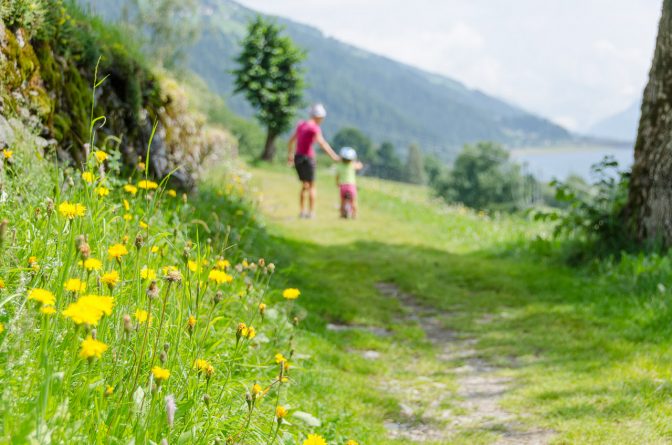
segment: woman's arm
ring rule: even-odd
[[[340,161],[340,157],[336,154],[329,144],[324,138],[321,133],[317,135],[317,142],[320,146],[331,158],[333,160],[337,162]]]
[[[292,166],[294,162],[294,153],[295,143],[297,139],[297,135],[296,132],[295,132],[290,139],[288,143],[288,158],[287,158],[289,167],[290,166]]]

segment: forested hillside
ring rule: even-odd
[[[345,44],[324,35],[317,29],[277,17],[297,44],[307,50],[308,56],[305,64],[308,87],[306,101],[323,101],[331,112],[325,126],[325,133],[332,136],[340,127],[351,126],[358,127],[378,142],[388,140],[401,148],[417,142],[424,151],[436,153],[445,159],[451,159],[464,143],[489,140],[517,146],[531,144],[537,146],[572,138],[566,130],[546,120],[478,91],[468,89],[460,83],[445,77],[431,74]],[[257,13],[230,0],[202,0],[200,4],[200,37],[192,49],[187,51],[189,67],[206,80],[212,89],[224,95],[232,109],[244,115],[252,115],[242,96],[231,96],[233,81],[230,71],[234,66],[233,59],[239,48],[238,43],[244,32],[247,21]],[[115,4],[99,0],[81,0],[91,5],[93,10],[112,20],[119,19],[123,1]]]

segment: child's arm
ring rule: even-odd
[[[364,164],[359,161],[355,161],[354,165],[353,165],[355,170],[358,171],[363,169],[364,165]]]

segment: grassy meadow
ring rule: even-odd
[[[147,169],[121,174],[118,151],[107,149],[92,150],[82,171],[60,166],[27,137],[2,152],[0,234],[4,252],[0,264],[0,443],[247,443],[300,443],[315,425],[311,417],[302,414],[292,392],[295,371],[301,367],[301,349],[295,345],[295,326],[301,318],[294,303],[297,293],[268,285],[276,267],[262,258],[247,256],[258,232],[242,173],[233,166],[219,166],[227,172],[215,188],[204,183],[197,193],[187,195],[147,178]]]
[[[298,183],[289,169],[253,169],[254,182],[263,194],[260,206],[270,237],[267,243],[278,257],[280,279],[302,288],[301,306],[309,312],[303,325],[314,355],[306,363],[299,391],[317,417],[367,444],[410,443],[389,438],[384,424],[403,418],[397,386],[421,391],[430,382],[442,382],[453,403],[443,401],[458,414],[461,408],[453,370],[436,362],[437,349],[427,342],[421,325],[408,321],[399,302],[378,292],[376,283],[393,283],[434,310],[445,328],[463,338],[474,340],[478,356],[514,382],[502,401],[504,408],[518,416],[519,423],[552,431],[551,443],[666,443],[672,439],[670,427],[670,298],[668,289],[670,266],[668,257],[624,255],[620,260],[604,259],[572,269],[559,261],[562,251],[557,242],[547,241],[549,228],[516,216],[489,216],[460,208],[449,208],[433,200],[424,188],[367,179],[361,181],[361,219],[345,222],[337,218],[337,191],[329,171],[320,171],[317,219],[298,220]],[[448,418],[443,425],[447,435],[434,443],[491,443],[497,440],[497,430],[489,426],[455,427]],[[431,408],[431,392],[419,404],[416,422],[422,424],[422,410]],[[367,327],[367,329],[329,329],[327,324]],[[376,359],[370,359],[370,351],[377,351]]]

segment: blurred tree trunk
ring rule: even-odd
[[[672,246],[672,0],[664,0],[655,52],[647,86],[644,92],[639,129],[635,149],[635,157],[630,184],[628,201],[625,211],[626,220],[631,226],[638,241],[644,243],[661,243],[665,246]]]
[[[271,162],[274,160],[276,151],[275,141],[277,137],[276,131],[269,129],[267,133],[267,136],[263,153],[260,157],[260,160]]]

